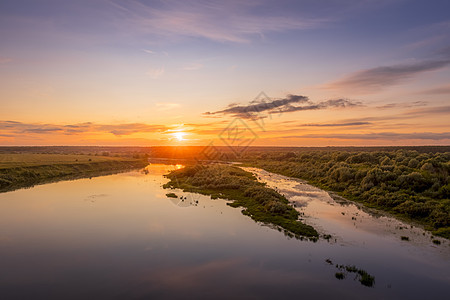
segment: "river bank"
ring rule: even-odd
[[[131,158],[98,156],[80,155],[29,154],[2,154],[0,157],[0,192],[5,192],[14,190],[52,182],[104,175],[144,167],[148,164],[145,160]]]

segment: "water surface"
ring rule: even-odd
[[[351,204],[341,205],[318,189],[304,192],[305,186],[288,178],[275,178],[280,175],[266,173],[259,175],[274,178],[277,188],[284,191],[305,215],[305,221],[318,227],[321,232],[334,235],[330,242],[322,240],[316,243],[288,238],[278,231],[256,223],[236,209],[226,205],[227,201],[174,190],[178,195],[187,197],[185,201],[167,198],[161,186],[168,180],[161,176],[177,166],[173,165],[151,164],[147,174],[137,171],[114,175],[56,183],[0,194],[0,299],[150,299],[213,298],[267,299],[287,297],[366,299],[423,299],[448,295],[450,283],[449,243],[445,242],[438,246],[431,243],[429,235],[420,240],[421,231],[417,227],[417,237],[408,232],[411,242],[401,241],[395,229],[400,223],[392,222],[391,227],[385,225],[392,221],[372,224],[370,219],[379,220],[386,217],[375,218]],[[354,264],[375,276],[376,282],[373,288],[366,287],[349,277],[341,281],[333,277],[337,269],[324,261],[328,258],[338,264]],[[356,221],[350,218],[357,215]]]

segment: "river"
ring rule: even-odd
[[[258,224],[241,214],[240,210],[227,206],[227,201],[174,190],[184,200],[168,198],[162,186],[168,180],[162,175],[182,165],[150,164],[146,172],[136,171],[106,176],[58,182],[0,194],[0,299],[228,299],[232,298],[245,299],[299,298],[324,299],[332,297],[342,299],[422,299],[441,298],[450,293],[450,243],[440,238],[441,245],[432,244],[432,237],[417,226],[412,227],[385,215],[367,211],[350,202],[343,200],[336,201],[325,192],[297,180],[255,169],[251,169],[261,180],[285,195],[302,214],[303,221],[314,226],[322,234],[331,234],[330,240],[320,239],[317,243],[292,239],[272,228]],[[335,273],[339,271],[333,264],[354,265],[375,276],[375,285],[371,287],[363,286],[351,272],[342,280],[336,279]],[[409,241],[402,240],[400,236],[408,236]]]

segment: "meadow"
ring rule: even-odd
[[[28,187],[39,184],[68,179],[72,179],[97,176],[102,174],[143,167],[147,165],[146,159],[135,158],[131,157],[114,157],[102,155],[68,154],[18,153],[0,153],[0,192],[9,191],[19,188]]]

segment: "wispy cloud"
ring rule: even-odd
[[[350,90],[354,93],[372,93],[378,91],[387,87],[399,84],[419,74],[426,72],[442,69],[450,64],[450,59],[442,59],[440,60],[433,60],[421,61],[405,64],[377,67],[356,72],[336,81],[326,85],[324,87],[329,89]]]
[[[182,69],[187,71],[191,71],[198,70],[202,68],[203,68],[203,64],[197,63],[192,63],[185,65]]]
[[[14,136],[29,133],[41,135],[42,134],[63,134],[68,135],[88,133],[109,133],[116,136],[129,135],[136,133],[161,132],[167,130],[167,127],[163,125],[156,125],[140,123],[109,124],[98,124],[89,122],[76,124],[67,124],[63,125],[55,124],[25,123],[15,121],[0,121],[0,130],[6,134]]]
[[[317,139],[315,138],[324,139],[354,140],[420,140],[446,140],[450,139],[450,132],[444,132],[440,133],[428,132],[401,133],[392,132],[381,132],[377,133],[357,134],[314,134],[298,135],[284,136],[281,138],[290,139]]]
[[[139,26],[142,30],[159,35],[174,36],[199,37],[222,42],[247,42],[254,36],[262,37],[265,33],[292,30],[315,28],[331,20],[325,18],[295,17],[287,15],[271,15],[257,14],[253,13],[262,7],[267,1],[184,1],[174,0],[156,4],[148,5],[144,3],[132,0],[126,1],[114,1],[109,2],[131,22]]]
[[[450,94],[450,84],[446,85],[445,85],[432,88],[428,89],[418,92],[418,94],[429,95],[449,94]]]
[[[0,58],[0,64],[5,64],[11,62],[12,60],[11,58],[1,57]]]
[[[157,110],[160,111],[165,111],[175,109],[180,107],[180,104],[176,103],[156,103]]]
[[[369,122],[347,122],[345,123],[318,123],[300,124],[296,126],[298,127],[346,127],[370,125],[373,123]]]
[[[214,112],[207,112],[203,114],[207,116],[216,115],[230,115],[243,118],[263,118],[262,114],[286,113],[299,111],[324,109],[331,108],[345,108],[349,107],[362,106],[361,102],[349,100],[350,99],[336,99],[328,100],[316,103],[312,102],[307,96],[297,95],[287,95],[286,98],[278,99],[270,101],[253,102],[247,105],[242,105],[232,104],[229,108]]]
[[[153,51],[148,49],[143,49],[141,50],[148,54],[154,54],[157,53]]]
[[[428,105],[428,102],[422,101],[414,101],[412,102],[394,103],[389,103],[384,105],[378,106],[375,108],[382,109],[403,108],[407,108],[424,106]]]
[[[449,115],[450,113],[450,106],[439,106],[439,107],[419,108],[410,110],[404,113],[404,115],[416,115],[414,116],[423,115],[427,116],[438,115]]]
[[[157,68],[151,69],[145,73],[148,75],[153,79],[159,79],[165,72],[165,68],[162,66]]]

